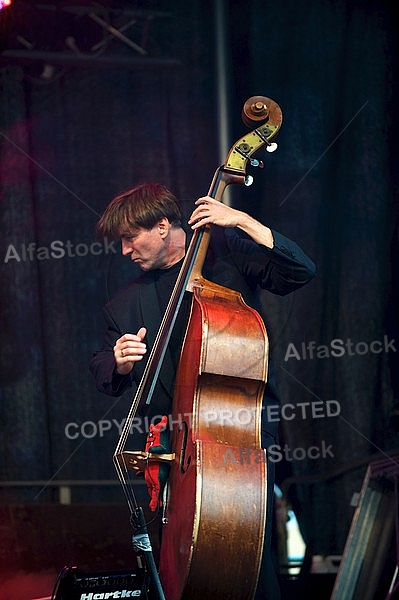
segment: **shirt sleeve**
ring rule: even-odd
[[[101,349],[93,354],[89,368],[96,381],[96,387],[101,392],[113,396],[119,396],[132,385],[132,374],[125,375],[121,375],[116,372],[116,366],[113,352],[113,348],[117,340],[121,335],[119,328],[106,307],[104,307],[103,312],[106,328]]]
[[[316,274],[316,268],[313,262],[296,243],[276,231],[272,230],[275,245],[272,249],[256,243],[246,235],[228,235],[228,242],[233,260],[250,287],[254,288],[258,287],[278,295],[286,295],[308,283]]]

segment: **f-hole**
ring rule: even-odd
[[[181,425],[180,429],[183,433],[181,438],[180,461],[179,460],[180,471],[183,475],[187,470],[191,461],[191,455],[187,457],[187,462],[186,459],[187,442],[188,436],[188,425],[184,420]]]

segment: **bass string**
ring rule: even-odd
[[[117,447],[115,451],[115,455],[120,454],[124,449],[135,417],[138,409],[144,397],[147,405],[150,403],[166,351],[181,305],[188,282],[195,257],[202,238],[203,231],[194,235],[170,299],[164,315],[155,341],[148,360],[141,380],[139,384],[126,419]]]

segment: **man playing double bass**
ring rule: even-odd
[[[177,200],[170,191],[161,184],[149,183],[132,188],[114,198],[107,207],[98,224],[99,236],[121,240],[122,253],[140,267],[140,274],[113,298],[103,309],[106,327],[102,349],[94,354],[90,367],[99,391],[116,397],[140,381],[148,353],[154,341],[183,260],[191,230],[212,224],[210,242],[203,269],[203,276],[208,280],[241,293],[246,303],[261,314],[262,310],[258,296],[259,290],[266,290],[279,295],[286,295],[301,287],[315,276],[315,265],[294,242],[259,222],[244,212],[225,205],[207,196],[199,198],[188,222],[187,232],[181,221],[181,213]],[[171,413],[174,381],[189,308],[189,300],[185,297],[169,345],[149,409],[144,414],[152,419]],[[273,600],[280,597],[270,554],[271,523],[273,518],[274,464],[268,460],[267,511],[266,532],[261,570],[255,599]],[[262,447],[267,448],[276,443],[278,421],[267,422],[268,410],[262,410]],[[263,403],[264,407],[279,405],[271,362]]]

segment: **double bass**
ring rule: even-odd
[[[135,549],[147,555],[159,598],[169,600],[251,600],[255,593],[262,555],[266,519],[267,475],[265,450],[261,449],[261,419],[263,395],[267,379],[268,359],[268,338],[263,321],[259,314],[245,303],[240,293],[204,279],[202,269],[211,237],[211,226],[206,226],[194,231],[173,291],[114,454],[114,463],[138,532]],[[172,413],[170,452],[157,454],[126,449],[131,427],[139,406],[150,403],[170,338],[183,298],[186,293],[191,293],[191,306],[176,376]],[[246,169],[249,160],[255,167],[260,163],[252,156],[263,146],[272,151],[277,147],[272,141],[281,127],[282,114],[277,102],[262,96],[254,96],[245,102],[242,112],[243,122],[252,129],[232,146],[223,165],[216,170],[208,194],[220,202],[227,185],[248,183]],[[155,567],[142,513],[134,495],[131,472],[148,469],[153,462],[169,464],[169,473],[163,496],[159,571]]]

